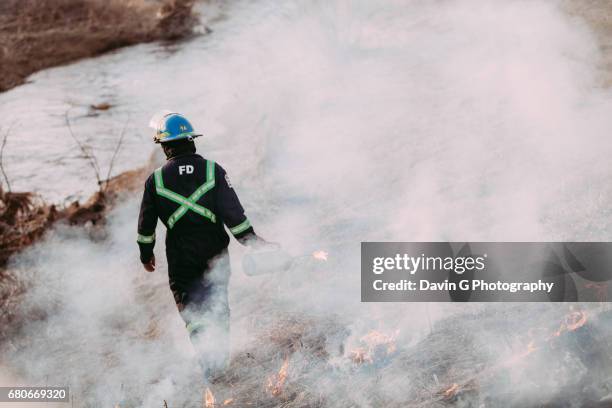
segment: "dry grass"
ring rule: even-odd
[[[120,194],[127,191],[134,191],[140,187],[141,181],[146,175],[145,167],[123,173],[109,180],[107,188],[94,194],[88,201],[83,204],[76,202],[65,208],[58,209],[55,205],[50,205],[44,202],[41,198],[30,192],[6,192],[0,188],[0,281],[3,277],[1,268],[5,266],[10,256],[37,241],[52,224],[61,220],[65,221],[72,225],[83,225],[87,224],[98,225],[103,224],[107,212],[113,205]]]
[[[589,310],[589,320],[576,330],[566,331],[541,344],[530,354],[525,353],[527,339],[534,328],[544,331],[556,331],[565,311],[553,305],[505,305],[497,310],[491,308],[476,314],[455,315],[437,322],[428,336],[414,345],[398,343],[396,351],[386,358],[367,363],[356,362],[341,350],[335,356],[321,350],[334,350],[333,344],[346,344],[348,333],[340,320],[283,315],[279,312],[269,317],[271,324],[257,335],[251,348],[235,355],[227,371],[213,382],[211,387],[217,402],[231,399],[231,405],[218,403],[213,407],[317,408],[328,407],[347,408],[361,406],[404,408],[502,406],[507,407],[612,407],[606,397],[610,363],[609,346],[604,339],[608,337],[612,313],[595,307]],[[523,391],[530,389],[535,390],[533,394],[523,395],[511,379],[517,375]],[[560,386],[551,389],[549,378]],[[266,386],[271,379],[276,388]],[[279,377],[286,374],[281,383]]]
[[[37,239],[51,222],[57,217],[57,212],[54,206],[47,206],[39,199],[34,194],[25,192],[6,192],[0,189],[0,266],[5,265],[10,255],[15,252],[27,246]]]
[[[0,188],[0,311],[0,327],[7,328],[17,328],[23,319],[18,316],[18,308],[27,287],[23,279],[16,275],[17,271],[6,266],[11,256],[25,249],[42,238],[47,230],[58,222],[65,222],[71,225],[89,225],[95,233],[104,225],[106,215],[122,194],[141,188],[142,181],[151,170],[150,166],[125,172],[109,180],[104,191],[97,191],[86,203],[75,202],[65,208],[58,208],[54,205],[49,205],[36,195],[29,192],[8,192]],[[0,331],[0,342],[5,339],[9,331]]]
[[[24,82],[27,76],[41,69],[62,64],[82,58],[94,56],[119,47],[157,40],[175,40],[189,35],[196,20],[192,12],[193,0],[54,0],[1,0],[0,6],[0,93]]]
[[[26,290],[25,284],[16,276],[4,267],[12,254],[26,247],[39,238],[55,218],[56,212],[54,206],[46,206],[34,195],[30,193],[20,193],[6,192],[0,188],[0,309],[4,311],[0,315],[0,327],[8,327],[15,320],[16,312],[21,296]]]

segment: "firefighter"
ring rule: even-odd
[[[146,181],[139,215],[137,240],[140,251],[140,259],[146,271],[153,272],[156,265],[153,250],[155,243],[155,229],[159,218],[166,227],[166,253],[170,287],[207,380],[225,366],[229,357],[229,324],[228,285],[230,274],[228,251],[229,238],[224,225],[241,244],[257,247],[270,245],[256,235],[232,186],[224,169],[218,164],[197,154],[193,139],[198,137],[189,121],[182,115],[166,111],[154,116],[150,124],[156,131],[154,138],[155,143],[160,143],[167,159],[166,164],[154,171]]]

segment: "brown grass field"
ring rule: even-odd
[[[82,58],[92,57],[120,47],[158,40],[174,40],[190,35],[196,19],[192,12],[193,0],[1,0],[0,5],[0,62],[0,93],[23,83],[30,74],[42,69],[67,63]]]

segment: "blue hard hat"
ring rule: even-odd
[[[151,119],[150,126],[156,130],[154,138],[155,143],[162,143],[185,139],[191,139],[203,135],[195,133],[192,125],[185,117],[180,114],[169,111],[164,111],[157,114]]]

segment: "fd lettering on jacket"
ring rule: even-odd
[[[183,165],[179,166],[179,175],[188,174],[192,174],[194,170],[194,167],[191,165]]]

